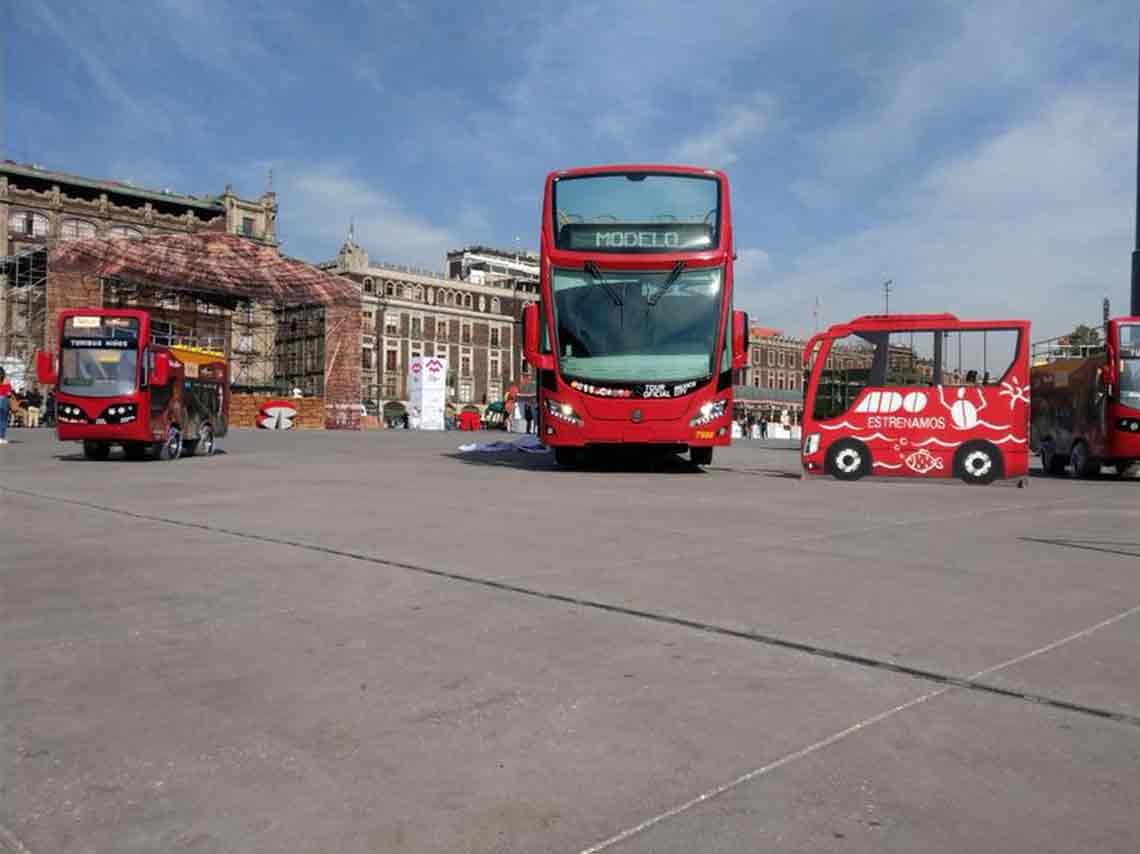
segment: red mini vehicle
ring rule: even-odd
[[[810,373],[805,393],[802,462],[805,474],[830,474],[841,480],[854,480],[872,474],[960,478],[970,484],[986,484],[1000,478],[1022,478],[1028,471],[1029,362],[1028,321],[960,321],[951,314],[867,316],[832,327],[809,340],[804,357]]]
[[[218,438],[226,434],[229,397],[225,356],[219,353],[151,343],[151,320],[146,311],[125,309],[71,309],[60,312],[58,360],[47,352],[37,353],[37,376],[41,383],[55,387],[57,436],[64,441],[81,441],[87,459],[106,460],[113,445],[120,445],[129,459],[141,459],[151,452],[160,459],[176,459],[184,453],[212,455]]]

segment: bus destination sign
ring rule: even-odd
[[[589,224],[569,223],[561,226],[559,230],[559,242],[563,248],[576,251],[629,252],[653,252],[662,253],[706,250],[713,247],[711,227],[703,224],[687,223],[619,223]]]

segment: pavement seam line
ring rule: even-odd
[[[665,613],[644,610],[623,605],[534,589],[515,584],[309,543],[105,506],[79,500],[41,494],[22,489],[0,486],[0,491],[92,509],[100,512],[276,545],[286,546],[465,583],[486,588],[695,630],[703,633],[733,638],[884,672],[889,672],[944,686],[961,688],[1059,709],[1140,727],[1140,715],[1099,708],[1044,695],[1012,689],[977,681],[980,677],[1008,665],[1000,665],[972,676],[962,677],[772,635],[724,626]],[[1122,619],[1140,609],[1138,605],[1108,620]],[[1040,650],[1045,651],[1082,634],[1077,634]]]
[[[582,850],[579,854],[597,854],[703,803],[800,759],[824,749],[864,729],[951,691],[955,686],[947,685],[874,715],[809,745],[741,775],[729,782],[721,784],[640,823]],[[978,679],[1039,656],[1100,630],[1140,611],[1140,604],[1086,628],[971,675],[968,680]]]

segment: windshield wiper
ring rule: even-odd
[[[584,265],[584,270],[600,283],[610,297],[616,307],[622,307],[624,303],[620,295],[616,292],[605,278],[594,261],[586,261]]]
[[[661,287],[648,301],[648,305],[655,306],[662,297],[678,279],[685,267],[685,261],[679,260],[675,264]]]

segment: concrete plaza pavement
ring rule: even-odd
[[[0,463],[0,852],[206,851],[381,852],[1001,851],[1137,851],[1140,841],[1140,481],[1031,479],[1028,488],[877,479],[853,484],[799,479],[794,448],[774,442],[737,442],[703,472],[676,458],[561,472],[546,455],[454,453],[472,434],[231,432],[223,455],[165,463],[87,462],[47,431],[14,430]]]

